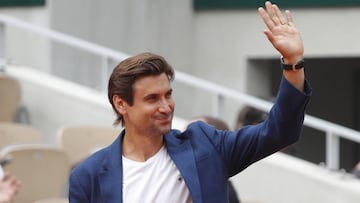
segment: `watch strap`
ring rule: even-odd
[[[281,64],[283,69],[286,70],[295,70],[293,71],[301,69],[305,67],[305,63],[304,59],[301,60],[295,64],[285,64],[283,57],[281,57]]]

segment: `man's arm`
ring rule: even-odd
[[[283,58],[283,63],[292,65],[296,64],[303,59],[304,49],[302,40],[300,34],[294,25],[293,18],[289,10],[285,10],[285,16],[283,15],[277,5],[271,3],[268,0],[265,4],[266,11],[264,8],[260,7],[258,11],[265,24],[268,28],[264,30],[264,33],[277,51],[280,53]],[[284,70],[283,73],[285,78],[295,87],[302,92],[304,89],[304,81],[305,77],[304,72],[304,68],[300,68],[302,69]]]

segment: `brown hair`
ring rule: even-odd
[[[116,109],[113,102],[113,96],[117,95],[124,100],[130,105],[133,105],[133,85],[137,79],[143,77],[148,76],[159,75],[165,73],[171,82],[174,78],[174,71],[173,69],[162,56],[147,52],[146,52],[128,58],[120,62],[114,69],[109,79],[108,88],[108,98],[117,117],[113,125],[123,124],[123,117]]]
[[[235,129],[237,129],[243,126],[248,125],[253,125],[261,122],[265,119],[266,115],[266,113],[256,108],[249,106],[244,106],[239,112],[236,120]]]
[[[229,130],[229,126],[228,125],[225,121],[220,118],[206,115],[202,115],[204,116],[199,116],[192,119],[191,120],[189,123],[200,120],[213,126],[217,129],[222,130]]]

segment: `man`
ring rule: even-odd
[[[311,89],[309,85],[305,80],[303,60],[303,44],[299,33],[295,27],[290,12],[286,11],[285,18],[276,5],[266,2],[266,9],[259,8],[259,13],[268,28],[264,32],[269,40],[282,56],[284,70],[279,92],[274,105],[265,121],[257,125],[245,127],[237,131],[225,131],[217,130],[204,122],[198,121],[189,125],[185,131],[171,130],[171,124],[175,106],[172,96],[172,90],[170,83],[174,76],[173,70],[163,57],[149,53],[140,54],[124,60],[115,68],[109,80],[108,94],[109,100],[117,116],[115,124],[121,123],[124,128],[119,137],[109,146],[95,153],[75,168],[71,173],[69,185],[69,202],[74,203],[96,202],[101,203],[170,202],[219,203],[228,202],[228,191],[227,186],[228,178],[240,172],[253,163],[271,154],[296,141],[301,133],[305,108],[309,100]]]

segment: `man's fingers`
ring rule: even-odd
[[[274,44],[274,38],[272,34],[269,30],[264,30],[263,32],[271,43]]]
[[[294,22],[293,19],[291,12],[288,10],[286,10],[285,13],[288,23],[293,23]]]
[[[287,22],[287,19],[285,19],[280,10],[278,6],[274,4],[273,7],[276,15],[279,20],[279,22],[281,25],[286,24],[287,24],[288,20]]]
[[[281,23],[276,11],[276,9],[277,7],[272,4],[272,3],[268,1],[266,2],[265,3],[266,10],[272,21],[273,21],[274,25],[279,25]]]
[[[274,26],[275,26],[273,22],[270,17],[264,9],[265,8],[260,7],[258,10],[258,11],[260,15],[263,20],[263,21],[267,27],[268,27],[271,31]]]

